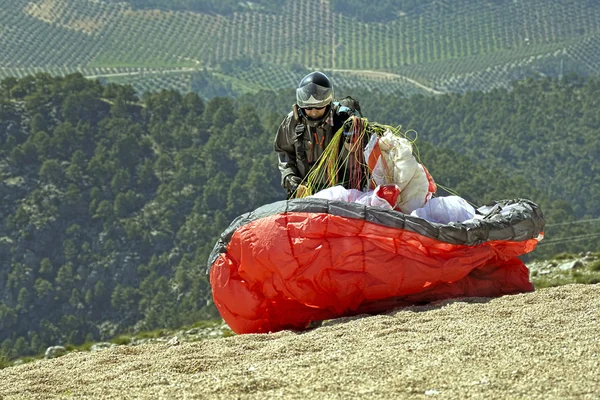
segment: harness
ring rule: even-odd
[[[305,164],[309,169],[311,162],[307,158],[303,139],[307,126],[302,115],[301,114],[297,105],[294,105],[293,110],[293,114],[296,122],[295,133],[295,149],[297,158]],[[334,127],[336,126],[335,121],[339,119],[339,115],[343,113],[349,116],[353,110],[345,105],[341,105],[338,101],[334,101],[332,105],[333,107],[332,111],[333,113]],[[318,144],[318,139],[315,134],[315,143]],[[312,139],[309,137],[309,143],[312,143]],[[322,138],[321,147],[325,139]]]
[[[306,153],[303,140],[305,129],[306,131],[306,125],[299,111],[299,107],[296,105],[294,105],[293,110],[293,114],[296,121],[295,134],[295,145],[296,157],[304,163],[308,165],[308,160],[306,156]]]
[[[294,128],[294,146],[298,169],[301,176],[306,176],[317,161],[318,157],[314,160],[310,159],[313,157],[313,146],[320,146],[322,150],[325,143],[327,133],[319,140],[316,128],[314,133],[298,106],[294,104],[293,109],[293,114],[296,124]],[[332,118],[332,134],[335,134],[342,127],[346,130],[350,131],[352,129],[346,127],[344,123],[353,115],[361,116],[360,111],[344,105],[337,101],[332,102],[331,114],[328,118]],[[353,186],[360,187],[361,176],[355,178],[356,172],[351,168],[348,172],[345,166],[342,172],[336,170],[337,181],[343,182],[347,182],[359,181]],[[305,141],[305,134],[307,129],[309,130],[308,145],[310,146],[308,156]],[[348,160],[354,160],[353,155],[350,153]],[[314,135],[314,138],[309,135]],[[339,173],[342,174],[340,178]]]
[[[304,123],[298,123],[295,128],[295,147],[297,158],[304,162],[308,162],[306,155],[306,152],[304,146],[304,142],[303,138],[306,127]]]

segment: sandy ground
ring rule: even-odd
[[[366,316],[328,321],[322,327],[302,333],[286,331],[273,334],[247,335],[175,345],[155,344],[133,347],[121,346],[97,352],[72,353],[57,359],[40,361],[0,370],[0,399],[17,399],[90,398],[97,399],[353,399],[396,399],[400,398],[431,399],[600,399],[600,285],[569,285],[525,294],[493,299],[463,299],[400,310],[386,315]]]

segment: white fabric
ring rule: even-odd
[[[321,198],[330,200],[334,200],[358,203],[373,207],[378,207],[389,210],[394,208],[386,200],[376,195],[376,190],[372,190],[365,192],[355,189],[347,189],[339,185],[324,189],[309,197],[316,198]]]
[[[347,189],[340,185],[330,187],[322,190],[308,197],[311,198],[320,198],[330,200],[336,200],[340,201],[353,202],[362,195],[365,193],[361,191],[354,189]]]
[[[413,211],[410,215],[418,217],[429,221],[443,224],[447,224],[453,222],[464,222],[477,217],[475,208],[470,205],[467,201],[458,196],[448,196],[431,198],[424,206]],[[393,210],[392,206],[384,199],[376,195],[377,189],[364,192],[354,189],[346,189],[342,186],[334,186],[320,191],[308,197],[358,203],[373,207],[378,207],[388,210]]]
[[[369,160],[372,150],[378,145],[382,155],[377,161],[372,171],[372,177],[376,185],[396,184],[400,190],[400,195],[397,200],[395,207],[406,213],[409,213],[425,205],[428,197],[429,182],[425,171],[412,154],[412,144],[407,139],[394,135],[388,128],[380,138],[374,134],[365,149],[365,160]]]
[[[458,196],[448,196],[431,198],[424,206],[413,211],[410,215],[418,217],[429,221],[443,224],[447,224],[453,222],[464,222],[471,219],[476,218],[476,210],[465,200]],[[353,202],[373,207],[379,207],[388,210],[393,210],[392,206],[384,199],[376,195],[377,189],[364,192],[354,189],[346,189],[342,186],[334,186],[320,191],[309,197],[340,201]]]
[[[447,224],[451,222],[463,222],[473,218],[475,215],[475,208],[470,205],[467,201],[460,197],[456,196],[449,196],[445,197],[436,197],[431,199],[421,208],[415,210],[410,214],[429,221],[443,224]]]

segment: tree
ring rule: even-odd
[[[133,191],[129,191],[126,193],[118,193],[115,199],[115,202],[113,207],[114,215],[120,218],[124,218],[131,213],[137,208],[138,199],[137,194]]]
[[[202,115],[204,111],[205,107],[204,101],[195,93],[188,93],[184,95],[182,103],[183,105],[183,112],[188,116],[194,116],[198,117]]]
[[[48,301],[53,291],[52,284],[47,280],[43,278],[37,278],[34,285],[34,288],[37,298],[43,301]]]
[[[163,153],[158,158],[154,164],[154,171],[158,171],[158,175],[163,182],[166,178],[167,174],[172,167],[173,163],[168,155]]]
[[[26,311],[29,307],[31,303],[31,296],[29,292],[26,287],[22,287],[19,291],[17,303],[17,309],[24,311]]]
[[[94,286],[94,296],[99,300],[103,299],[106,295],[107,293],[106,289],[106,285],[101,281],[97,281],[95,285]]]
[[[43,159],[47,158],[51,153],[51,139],[49,135],[44,131],[40,131],[34,132],[33,137],[30,141],[36,146],[38,156]]]
[[[100,142],[95,148],[93,157],[90,160],[87,165],[86,172],[93,180],[97,186],[102,187],[114,176],[115,169],[113,161],[108,156],[108,151],[105,145]]]
[[[71,290],[71,295],[69,299],[69,303],[74,309],[83,308],[83,299],[81,295],[81,294],[77,288],[73,288],[72,292]]]
[[[98,206],[93,214],[92,218],[94,219],[107,220],[113,215],[113,208],[108,200],[102,200],[98,205]]]
[[[44,162],[41,167],[39,173],[40,179],[44,182],[53,184],[60,185],[64,182],[65,176],[65,172],[59,162],[55,159],[51,159]]]
[[[59,325],[62,332],[65,332],[64,336],[67,343],[69,343],[77,345],[83,343],[85,336],[84,332],[87,330],[84,323],[77,318],[76,316],[72,315],[63,315],[60,321]]]
[[[12,165],[18,168],[22,168],[26,166],[25,155],[23,150],[19,145],[18,147],[14,147],[10,153],[10,161]]]
[[[9,332],[16,322],[17,320],[17,315],[15,311],[4,304],[0,302],[0,332]]]
[[[111,187],[114,192],[121,192],[126,191],[129,187],[131,178],[129,172],[125,169],[119,169],[111,181]]]
[[[231,185],[231,181],[224,173],[220,172],[207,182],[203,195],[204,202],[203,203],[205,210],[212,211],[218,210],[223,208],[223,205],[227,204],[228,192]]]
[[[147,94],[143,99],[146,106],[144,113],[149,124],[152,125],[161,122],[166,122],[170,115],[181,116],[182,112],[181,101],[182,103],[182,97],[180,93],[174,90],[161,90],[160,92],[152,94]]]
[[[72,262],[76,261],[78,256],[79,250],[73,240],[69,239],[65,239],[63,242],[63,250],[65,258],[65,260]],[[59,272],[60,274],[60,269]]]
[[[46,346],[46,344],[42,342],[38,334],[34,332],[33,334],[32,332],[29,348],[31,349],[31,353],[34,354],[38,354],[42,352]]]
[[[118,284],[115,288],[111,296],[111,304],[112,308],[122,314],[128,315],[137,314],[137,306],[139,298],[138,290],[133,287],[129,286],[123,286]]]
[[[37,147],[32,142],[28,141],[21,145],[20,147],[22,151],[22,165],[26,167],[32,166],[36,166],[38,163],[38,156]]]
[[[83,178],[84,172],[87,164],[85,155],[82,150],[78,149],[73,154],[70,160],[70,163],[66,170],[66,177],[71,181],[75,183],[80,183]]]
[[[79,120],[88,121],[95,124],[109,112],[109,106],[98,98],[95,94],[89,92],[69,93],[63,103],[62,108],[63,116],[66,121],[75,125]]]
[[[237,116],[233,105],[231,99],[227,98],[215,98],[208,103],[204,116],[212,122],[211,132],[214,134],[218,134],[220,130],[224,129],[226,125],[233,124],[236,120]]]
[[[14,354],[26,354],[30,353],[30,349],[29,345],[24,337],[20,336],[15,342],[13,352],[14,350]]]
[[[86,205],[84,200],[82,194],[77,185],[71,183],[68,187],[65,194],[65,201],[64,206],[68,208],[70,213],[74,217],[79,217],[86,213]]]
[[[72,288],[74,281],[74,274],[72,264],[69,262],[60,267],[57,274],[55,281],[56,286],[59,293],[65,290]]]
[[[0,360],[2,360],[1,356],[3,355],[8,359],[12,358],[15,354],[14,349],[14,345],[13,341],[9,338],[8,338],[4,340],[0,346]]]
[[[0,95],[3,97],[10,97],[12,88],[14,88],[19,82],[19,80],[15,77],[8,77],[1,80],[0,81]]]
[[[32,133],[34,134],[40,132],[44,132],[48,130],[49,126],[49,125],[46,120],[41,114],[37,113],[31,118],[30,124],[30,128]]]
[[[47,343],[56,343],[60,340],[61,336],[60,330],[57,327],[57,326],[45,318],[42,318],[39,324],[40,328],[38,333],[42,342]]]
[[[68,160],[76,149],[80,148],[82,143],[82,139],[74,125],[69,122],[65,122],[57,125],[54,129],[53,135],[50,141],[51,151],[51,157],[62,160]]]
[[[122,137],[118,138],[112,150],[121,165],[129,170],[133,170],[140,161],[143,151],[136,135],[142,135],[138,132],[137,126],[132,126],[130,131]]]
[[[13,263],[11,267],[11,271],[8,275],[6,282],[6,289],[12,290],[16,293],[22,288],[28,287],[28,281],[31,277],[31,273],[30,269],[21,263]]]
[[[143,192],[153,192],[158,184],[157,176],[155,175],[152,161],[147,158],[139,168],[137,183],[139,189]]]

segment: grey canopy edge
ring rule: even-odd
[[[212,250],[207,263],[207,275],[220,254],[224,253],[235,231],[246,224],[272,215],[292,212],[299,213],[325,213],[347,218],[360,219],[387,227],[406,230],[450,244],[471,246],[494,240],[517,241],[524,241],[538,237],[543,231],[545,223],[542,212],[537,204],[527,199],[513,199],[496,201],[479,208],[486,210],[485,214],[481,214],[476,218],[463,222],[455,222],[447,224],[441,224],[399,212],[347,202],[313,198],[305,198],[279,201],[262,206],[253,211],[240,215],[223,232]]]

